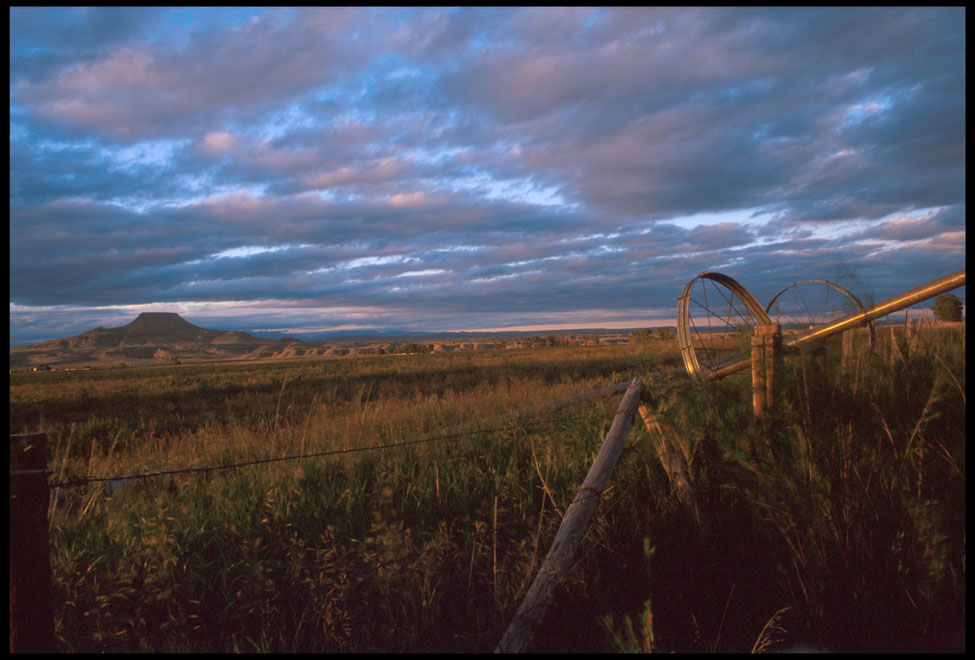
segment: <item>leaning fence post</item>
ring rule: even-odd
[[[636,376],[627,389],[611,426],[589,471],[574,499],[569,505],[547,555],[524,599],[495,649],[495,653],[522,653],[530,650],[538,626],[544,620],[552,590],[561,579],[570,562],[573,553],[620,456],[626,438],[633,424],[643,385],[642,380]]]
[[[10,438],[10,647],[10,652],[52,652],[56,650],[54,631],[49,539],[47,513],[50,497],[48,485],[48,440],[45,433],[10,435]]]
[[[690,480],[689,472],[690,452],[674,427],[662,415],[653,413],[651,398],[645,389],[641,397],[641,404],[638,410],[650,435],[654,438],[657,454],[681,505],[698,526],[702,521],[696,499],[696,492]]]

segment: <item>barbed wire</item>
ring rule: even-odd
[[[475,425],[501,421],[506,418],[517,418],[529,411],[523,409],[489,419],[483,419],[460,425],[450,432],[433,435],[427,434],[421,437],[387,444],[378,444],[285,456],[271,457],[221,464],[154,471],[114,476],[73,476],[61,481],[44,485],[43,490],[65,489],[85,487],[90,483],[111,482],[140,479],[147,483],[151,479],[182,474],[202,474],[279,462],[303,460],[330,456],[391,449],[439,441],[518,430],[525,430],[536,427],[583,421],[608,421],[622,413],[551,418],[483,428],[467,428]],[[104,642],[96,645],[96,652],[103,652],[138,643],[139,639],[149,638],[156,639],[169,634],[177,634],[188,627],[198,629],[200,625],[227,622],[241,616],[221,613],[207,616],[191,616],[174,626],[150,632],[120,631],[121,639]],[[417,550],[404,556],[381,562],[375,568],[382,568],[397,565],[421,555],[421,551]],[[11,477],[32,474],[51,475],[53,470],[46,469],[10,471]],[[533,412],[552,406],[561,406],[577,400],[576,396],[534,407]],[[624,383],[583,394],[588,395],[602,394],[614,391]],[[602,495],[594,492],[594,496]]]
[[[545,419],[498,427],[492,427],[423,437],[395,443],[317,452],[293,456],[276,457],[228,464],[186,468],[111,477],[75,477],[63,482],[49,484],[49,488],[59,488],[83,486],[90,482],[112,481],[127,479],[146,479],[168,475],[224,470],[276,462],[306,459],[334,455],[395,448],[442,440],[454,439],[482,434],[487,434],[576,421],[608,421],[623,413],[618,412],[614,414],[577,416]],[[135,630],[124,631],[121,639],[96,644],[91,652],[103,652],[138,643],[142,639],[158,639],[163,636],[175,634],[188,628],[195,630],[202,625],[219,624],[246,617],[246,614],[183,615],[185,619],[173,626],[153,631],[140,632]],[[380,561],[372,567],[378,569],[396,567],[425,555],[424,549],[418,549],[406,554]],[[603,495],[594,491],[594,496]]]
[[[79,476],[70,477],[64,481],[47,484],[48,489],[59,488],[63,489],[82,487],[92,483],[140,479],[145,480],[172,475],[216,472],[226,470],[285,461],[300,460],[337,455],[389,449],[481,434],[487,434],[545,425],[552,425],[565,422],[603,420],[603,417],[589,415],[524,422],[519,424],[456,432],[386,444],[379,444],[286,456],[264,458],[224,464],[183,468],[105,477]]]

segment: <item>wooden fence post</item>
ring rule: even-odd
[[[562,578],[591,515],[622,451],[624,442],[633,424],[643,384],[638,376],[630,384],[624,395],[610,429],[582,485],[568,507],[548,553],[525,597],[495,649],[495,653],[522,653],[530,650],[537,627],[543,620],[548,607],[551,591]]]
[[[751,338],[751,364],[753,399],[753,410],[755,422],[760,424],[764,418],[766,398],[765,394],[764,363],[764,339],[759,332],[759,328],[757,325]]]
[[[690,451],[676,429],[662,415],[656,414],[652,411],[650,398],[645,389],[639,411],[648,432],[654,439],[658,456],[676,494],[678,501],[690,517],[700,526],[702,521],[697,503],[695,488],[691,482],[689,473]]]
[[[856,343],[857,345],[856,329],[851,329],[842,333],[842,348],[841,367],[842,371],[846,376],[850,376],[854,370],[857,358]]]
[[[10,652],[56,652],[53,619],[53,611],[47,513],[50,497],[48,485],[48,439],[44,433],[10,435],[10,438],[10,643]]]
[[[776,370],[778,366],[781,355],[782,338],[781,329],[781,324],[771,324],[762,326],[765,338],[765,365],[766,387],[766,405],[768,410],[772,409],[774,405],[775,379]]]
[[[774,378],[775,370],[781,351],[781,324],[764,324],[755,326],[751,342],[753,402],[754,417],[757,424],[764,423],[765,413],[772,407],[774,399]]]

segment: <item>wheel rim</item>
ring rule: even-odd
[[[766,311],[748,291],[734,279],[719,273],[703,272],[685,286],[678,301],[678,337],[685,368],[692,377],[705,378],[726,365],[744,358],[741,343],[744,335],[751,335],[752,326],[771,323]]]
[[[825,280],[806,280],[791,284],[775,294],[767,306],[766,311],[772,322],[782,324],[784,335],[793,339],[801,337],[813,330],[849,314],[861,311],[865,308],[860,300],[852,293],[839,285]],[[874,341],[874,329],[872,323],[867,323],[870,346]]]

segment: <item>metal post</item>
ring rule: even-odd
[[[10,435],[10,652],[55,652],[56,648],[54,632],[49,539],[47,513],[50,497],[48,485],[48,440],[45,433]]]

